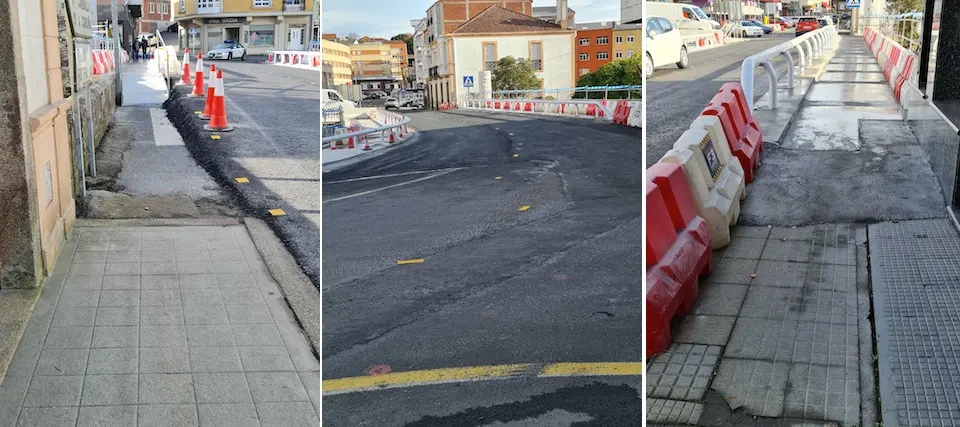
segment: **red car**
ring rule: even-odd
[[[813,31],[819,28],[819,23],[816,17],[809,16],[799,17],[795,29],[795,35],[798,36],[808,32]]]
[[[787,19],[783,18],[776,18],[774,22],[775,23],[779,24],[785,28],[793,28],[795,24],[791,21]]]

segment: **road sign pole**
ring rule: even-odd
[[[115,81],[116,91],[115,102],[118,106],[122,105],[123,98],[122,83],[122,69],[123,61],[120,52],[120,33],[118,27],[118,13],[116,5],[117,0],[113,0],[111,3],[111,16],[113,29],[112,36],[114,47],[114,62],[116,65],[114,73],[115,73]]]

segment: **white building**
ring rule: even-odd
[[[620,21],[625,24],[641,22],[642,17],[642,6],[643,0],[621,0],[621,17]]]
[[[575,31],[567,28],[566,16],[560,25],[538,19],[494,5],[484,11],[449,34],[448,38],[452,44],[454,75],[453,93],[456,101],[478,94],[481,71],[491,71],[498,60],[508,56],[531,59],[536,75],[542,81],[541,89],[562,89],[576,86],[575,63]],[[465,86],[465,77],[473,77],[474,87]]]
[[[414,29],[413,35],[414,43],[414,51],[408,54],[414,58],[414,66],[410,68],[409,72],[413,79],[413,87],[420,89],[425,88],[428,71],[432,66],[432,57],[429,46],[427,42],[427,19],[416,19],[409,22]]]

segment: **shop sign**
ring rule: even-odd
[[[66,3],[70,20],[70,25],[73,37],[91,38],[93,25],[91,21],[92,14],[89,0],[68,0]]]
[[[245,18],[237,17],[228,17],[226,18],[208,18],[204,21],[209,25],[222,24],[241,24]]]

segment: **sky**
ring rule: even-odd
[[[435,0],[322,0],[321,13],[322,32],[344,35],[354,32],[359,35],[388,38],[401,33],[413,33],[413,28],[409,25],[409,20],[423,18],[427,9]],[[568,0],[568,6],[576,12],[576,23],[619,20],[620,10],[620,0]],[[556,0],[534,0],[534,6],[556,6]]]

